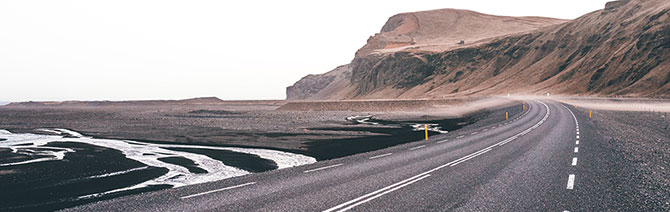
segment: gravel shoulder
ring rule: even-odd
[[[593,172],[597,172],[594,177],[607,178],[607,182],[603,182],[598,188],[602,194],[611,195],[602,198],[604,204],[616,204],[617,208],[624,209],[647,211],[670,211],[670,117],[670,113],[617,111],[598,110],[593,112],[590,122],[598,138],[593,140],[595,148],[600,149],[595,153],[599,155],[592,159],[597,162]],[[584,117],[588,117],[588,109],[578,109]]]

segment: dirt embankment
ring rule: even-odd
[[[444,116],[453,116],[451,117],[461,116],[481,110],[511,105],[520,100],[502,97],[465,97],[461,98],[435,99],[416,99],[394,100],[354,100],[332,101],[290,101],[277,109],[281,111],[345,111],[368,112],[380,112],[402,114],[420,113],[425,114],[438,114]]]
[[[575,106],[597,110],[626,111],[651,112],[655,112],[670,113],[670,99],[661,99],[639,98],[608,98],[600,97],[602,98],[592,97],[569,97],[565,98],[557,98],[556,100]]]

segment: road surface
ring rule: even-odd
[[[590,137],[593,131],[586,115],[573,112],[574,108],[552,101],[528,101],[526,110],[508,120],[448,133],[438,139],[410,143],[372,152],[296,167],[243,176],[210,183],[151,192],[103,201],[68,209],[75,211],[567,211],[579,211],[590,209],[608,210],[607,205],[598,205],[598,198],[616,198],[598,189],[608,183],[598,179],[598,164],[589,161],[590,151],[597,151],[597,147],[590,144]]]

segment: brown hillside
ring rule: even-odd
[[[387,53],[401,51],[444,51],[480,43],[495,37],[533,30],[550,25],[562,23],[567,20],[539,17],[510,17],[489,15],[467,10],[447,9],[398,14],[390,17],[379,33],[369,38],[367,44],[358,51],[356,56],[362,56],[373,53]]]
[[[450,38],[429,39],[411,24],[404,26],[407,14],[400,14],[402,21],[397,21],[392,17],[383,29],[381,33],[371,38],[367,45],[360,50],[351,64],[351,76],[345,89],[325,92],[315,91],[319,99],[426,98],[440,98],[449,96],[506,94],[506,93],[529,94],[553,93],[573,95],[624,96],[641,96],[668,97],[670,93],[670,49],[670,14],[670,0],[625,0],[608,3],[603,10],[595,11],[571,21],[534,30],[488,38],[482,35],[478,42],[453,48],[447,46]],[[396,47],[406,34],[414,35],[411,46]],[[375,40],[382,40],[393,44],[394,50],[379,48]],[[463,26],[463,31],[469,28],[476,31],[488,26]],[[385,38],[395,34],[395,40]],[[300,100],[313,98],[306,96]],[[433,47],[440,46],[441,50]]]

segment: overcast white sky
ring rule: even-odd
[[[0,101],[55,100],[121,100],[144,99],[178,99],[209,96],[215,96],[224,99],[285,99],[285,88],[307,74],[324,73],[351,60],[356,50],[365,44],[367,38],[380,30],[387,19],[396,13],[445,8],[467,9],[490,14],[516,16],[542,16],[572,19],[591,11],[603,8],[606,0],[558,0],[552,1],[530,0],[443,0],[439,1],[403,0],[364,1],[358,0],[318,1],[170,1],[166,0],[146,1],[142,0],[112,1],[1,0],[0,5]]]

